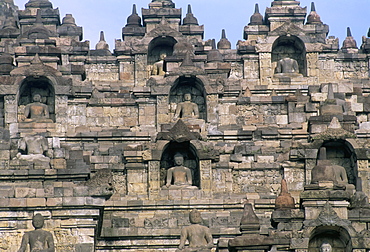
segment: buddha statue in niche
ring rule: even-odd
[[[178,119],[178,118],[185,119],[195,119],[199,118],[199,112],[198,105],[195,103],[191,102],[191,95],[190,93],[186,93],[185,95],[184,93],[184,102],[179,103],[176,108],[175,116],[174,117],[174,121]]]
[[[343,166],[337,165],[332,164],[332,161],[327,159],[326,154],[326,148],[322,146],[319,150],[317,165],[312,169],[311,176],[311,185],[316,185],[322,187],[321,185],[324,185],[324,187],[332,188],[345,189],[354,189],[354,185],[349,184],[346,170]]]
[[[332,245],[331,247],[330,243],[326,242],[323,242],[320,247],[320,252],[332,252]]]
[[[155,62],[153,66],[152,65],[151,75],[154,75],[163,76],[167,73],[164,70],[164,60],[166,57],[167,56],[165,52],[161,52],[159,57],[159,61]]]
[[[277,62],[276,73],[281,74],[299,74],[299,67],[298,62],[294,59],[288,57],[284,57],[284,58],[280,60]]]
[[[50,119],[49,109],[47,105],[42,103],[42,98],[40,94],[37,93],[33,95],[33,102],[29,104],[26,105],[24,113],[24,122],[29,122],[46,123],[50,123],[54,122]]]
[[[166,181],[166,185],[162,188],[167,189],[165,188],[174,189],[195,189],[198,187],[191,185],[193,184],[193,180],[192,173],[191,169],[185,166],[184,165],[184,156],[180,153],[176,153],[174,156],[174,162],[175,166],[168,169],[167,172]]]

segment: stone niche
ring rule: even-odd
[[[157,62],[160,61],[161,54],[165,54],[167,58],[167,56],[172,56],[174,46],[177,42],[174,38],[167,36],[163,37],[160,37],[153,39],[149,45],[148,50],[148,65],[152,65]]]
[[[170,102],[171,112],[174,113],[178,104],[184,101],[184,94],[189,93],[192,97],[192,102],[197,104],[199,111],[199,119],[202,119],[206,121],[207,117],[206,93],[203,83],[198,79],[194,77],[181,77],[176,80],[170,91],[169,104]]]
[[[326,147],[326,151],[327,159],[331,161],[332,165],[337,165],[342,166],[345,168],[347,175],[349,184],[357,185],[358,172],[357,169],[357,160],[356,155],[354,151],[351,151],[349,144],[347,142],[339,141],[329,141],[323,143],[322,147]]]
[[[197,151],[191,143],[187,141],[187,142],[178,143],[176,142],[170,142],[166,145],[162,154],[160,165],[160,187],[164,186],[167,178],[166,179],[167,170],[172,167],[175,166],[174,161],[174,154],[178,153],[182,154],[184,158],[184,166],[190,168],[192,174],[193,182],[193,186],[200,188],[200,182],[199,163],[199,159],[197,155]]]
[[[50,83],[49,79],[45,77],[38,77],[40,78],[32,77],[27,77],[23,82],[19,90],[18,111],[18,121],[21,122],[24,116],[25,106],[33,102],[33,95],[37,94],[41,95],[41,103],[46,104],[49,109],[50,119],[55,123],[55,92],[53,87]]]
[[[281,36],[275,41],[272,47],[272,63],[273,69],[276,69],[278,63],[281,59],[288,58],[292,59],[297,61],[299,68],[299,74],[302,74],[303,76],[307,76],[307,71],[306,50],[305,45],[302,40],[295,36]]]
[[[316,228],[313,232],[312,236],[309,242],[309,247],[308,252],[320,252],[320,248],[325,244],[330,244],[325,246],[331,247],[333,252],[348,252],[352,251],[352,244],[350,236],[348,232],[345,228],[336,226],[336,227],[325,226],[321,226]]]
[[[360,168],[363,163],[363,159],[366,159],[365,151],[363,150],[357,142],[352,139],[330,139],[331,137],[325,133],[324,137],[329,138],[325,140],[314,140],[312,144],[301,152],[304,153],[306,166],[306,179],[310,184],[311,178],[311,172],[314,167],[317,163],[319,152],[318,150],[322,147],[326,147],[326,155],[331,164],[341,166],[345,168],[349,184],[353,185],[357,191],[362,191],[366,192],[369,190],[367,184],[367,172],[361,172],[361,168]],[[365,166],[367,167],[367,161]]]

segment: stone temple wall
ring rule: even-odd
[[[185,17],[171,0],[153,1],[137,16],[135,5],[122,30],[122,39],[116,41],[115,48],[110,52],[102,32],[100,42],[92,50],[88,41],[82,41],[82,28],[71,14],[62,18],[49,0],[30,0],[21,11],[10,1],[0,1],[0,181],[0,252],[18,251],[23,239],[33,230],[32,219],[39,213],[45,218],[44,229],[52,235],[56,251],[164,251],[168,252],[183,251],[267,251],[317,252],[326,242],[335,251],[349,251],[364,252],[370,249],[369,231],[370,219],[370,172],[369,167],[370,105],[370,38],[365,37],[359,48],[350,33],[340,47],[337,37],[326,37],[330,28],[322,21],[313,4],[310,12],[297,1],[274,0],[263,17],[257,8],[244,30],[244,37],[233,50],[225,35],[216,44],[215,40],[203,41],[204,29],[189,9]],[[213,239],[211,248],[178,249],[182,230],[193,225],[188,217],[193,208],[198,210]],[[181,162],[177,164],[176,157],[182,156]]]

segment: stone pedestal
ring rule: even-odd
[[[19,132],[30,133],[38,133],[49,132],[55,130],[56,126],[56,124],[52,122],[52,120],[48,121],[50,122],[22,122],[18,123],[18,128]]]
[[[341,219],[348,219],[348,208],[350,205],[350,201],[349,203],[350,198],[353,193],[351,191],[337,190],[333,190],[327,189],[329,190],[306,190],[301,193],[301,199],[305,214],[305,220],[312,220],[317,219],[324,206],[328,202],[332,206],[334,210]]]
[[[273,75],[272,82],[273,85],[307,85],[308,79],[304,77],[303,76],[302,74],[292,73],[278,73]]]
[[[25,161],[32,164],[32,166],[36,169],[46,169],[50,168],[50,158],[45,156],[41,154],[23,155],[22,155],[19,153],[15,159],[14,157],[14,160],[18,160]]]
[[[197,187],[193,186],[192,188],[184,188],[180,189],[170,188],[166,189],[162,188],[162,189],[159,193],[158,198],[162,199],[163,200],[196,200],[201,198],[205,194],[201,191]]]
[[[275,210],[272,214],[272,218],[271,216],[273,226],[275,226],[279,232],[284,231],[297,231],[301,229],[302,227],[302,222],[304,218],[304,213],[302,210],[298,209],[278,209],[280,210]]]

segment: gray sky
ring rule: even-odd
[[[94,48],[99,39],[99,34],[102,29],[105,33],[106,40],[110,45],[110,49],[114,50],[114,39],[121,39],[121,29],[126,25],[127,17],[132,13],[132,5],[136,4],[139,16],[141,16],[141,8],[147,8],[151,0],[50,0],[53,4],[53,8],[59,8],[62,19],[67,14],[73,14],[78,26],[83,26],[84,34],[83,40],[90,40],[90,48]],[[199,24],[205,26],[205,33],[204,40],[216,38],[216,43],[220,38],[222,29],[226,29],[227,36],[234,49],[238,40],[243,40],[243,34],[244,26],[249,23],[250,17],[253,14],[255,2],[259,4],[261,14],[264,15],[266,7],[270,7],[273,0],[180,0],[173,0],[177,8],[182,8],[183,19],[186,13],[188,4],[191,4],[193,14],[198,20]],[[346,35],[346,28],[350,26],[359,48],[362,42],[362,36],[366,36],[370,25],[370,0],[317,0],[315,3],[317,13],[321,16],[321,20],[330,27],[330,35],[340,38],[341,45]],[[14,1],[22,11],[28,0],[14,0]],[[311,0],[301,0],[299,4],[303,7],[307,6],[309,14],[310,8]]]

